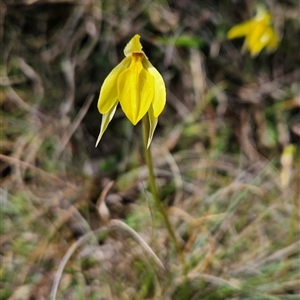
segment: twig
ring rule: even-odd
[[[66,133],[63,137],[59,145],[59,146],[53,156],[54,160],[57,160],[66,146],[70,140],[72,136],[80,124],[82,120],[86,114],[91,104],[93,99],[93,95],[89,95],[79,112],[71,125]]]
[[[90,232],[78,239],[68,250],[61,261],[55,274],[50,294],[50,298],[51,300],[55,300],[56,298],[58,288],[61,277],[64,269],[66,265],[70,258],[79,246],[83,244],[88,238],[104,231],[106,229],[104,228],[99,228],[98,230]]]
[[[37,167],[27,162],[22,161],[16,158],[15,158],[1,154],[0,155],[0,160],[2,160],[9,163],[14,165],[18,165],[25,168],[29,168],[34,171],[41,174],[42,175],[48,177],[49,179],[57,181],[64,185],[67,185],[74,188],[74,186],[69,183],[66,183],[66,181],[59,178]]]
[[[112,227],[116,227],[120,228],[124,230],[134,237],[134,238],[143,248],[155,261],[164,271],[165,269],[161,261],[154,252],[151,248],[145,241],[145,240],[141,238],[141,237],[138,233],[125,223],[120,220],[116,219],[114,219],[109,222],[109,226]]]

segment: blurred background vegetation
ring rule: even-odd
[[[263,51],[254,59],[242,51],[243,39],[228,41],[226,35],[231,26],[255,16],[257,2],[245,0],[206,1],[188,0],[123,0],[4,0],[0,2],[1,164],[1,274],[0,299],[20,300],[67,299],[238,299],[277,300],[300,299],[299,251],[300,247],[299,220],[300,53],[300,6],[297,0],[267,1],[262,3],[273,15],[275,27],[282,40],[274,54]],[[147,185],[147,175],[140,136],[141,126],[133,127],[119,109],[96,149],[95,144],[101,121],[96,105],[101,84],[109,72],[123,57],[124,46],[136,32],[141,35],[145,53],[164,78],[167,88],[167,105],[159,121],[152,145],[154,162],[161,200],[165,203],[185,255],[185,266],[179,261],[169,236],[154,207]]]

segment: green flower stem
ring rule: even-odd
[[[163,204],[160,200],[158,196],[157,187],[155,182],[155,178],[153,165],[151,151],[151,145],[147,148],[148,139],[149,131],[149,122],[147,114],[142,120],[143,124],[143,140],[145,156],[148,169],[148,172],[150,189],[154,198],[156,207],[163,217],[165,224],[173,242],[175,246],[177,253],[181,260],[183,264],[184,265],[185,265],[185,261],[183,252],[176,237],[175,233],[173,229],[166,210]]]

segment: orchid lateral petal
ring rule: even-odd
[[[141,61],[142,57],[138,56],[132,58],[132,62],[130,67],[119,75],[118,81],[119,99],[122,109],[127,117],[133,125],[136,125],[147,112],[152,102],[154,95],[154,79],[152,75],[147,71],[143,67]]]
[[[152,66],[153,65],[149,62],[148,72],[154,77],[155,90],[154,91],[154,98],[152,104],[154,117],[156,118],[160,115],[164,108],[166,103],[166,90],[164,81],[160,73],[158,72],[156,68]]]
[[[98,145],[103,135],[114,115],[117,107],[118,101],[110,110],[108,113],[104,114],[103,113],[102,119],[100,131],[99,135],[97,139],[95,147]]]
[[[100,91],[100,93],[98,101],[98,109],[101,114],[105,114],[108,113],[118,100],[118,97],[117,80],[120,74],[129,66],[130,62],[130,58],[124,58],[121,63],[116,66],[109,74],[104,81]]]
[[[245,36],[249,34],[252,30],[255,24],[255,21],[253,20],[249,20],[244,22],[243,22],[234,26],[228,31],[227,36],[228,39],[232,39]]]
[[[158,118],[154,117],[154,114],[153,107],[151,106],[148,112],[149,122],[149,130],[147,143],[147,147],[148,149],[150,145],[158,122]]]

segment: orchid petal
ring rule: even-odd
[[[98,145],[103,135],[114,115],[117,107],[118,101],[110,110],[108,113],[104,114],[103,113],[102,119],[100,131],[99,135],[97,139],[95,147]]]
[[[109,74],[104,81],[100,91],[100,93],[98,101],[98,109],[101,114],[105,114],[108,113],[118,100],[118,91],[116,83],[119,76],[124,70],[129,67],[131,59],[130,57],[123,59],[122,62],[117,65]]]
[[[151,105],[148,112],[149,122],[149,131],[147,144],[147,148],[149,148],[150,145],[158,122],[158,118],[154,117],[154,113],[153,108]]]
[[[153,113],[154,117],[156,118],[160,115],[164,108],[166,103],[166,90],[164,81],[161,75],[157,70],[150,62],[148,62],[149,64],[148,71],[154,78],[154,82],[155,86],[153,102],[152,101]]]
[[[253,28],[255,25],[255,21],[253,20],[250,20],[243,22],[234,26],[228,31],[227,36],[228,39],[232,39],[245,36],[249,34],[253,29]]]
[[[132,57],[132,62],[129,68],[121,73],[118,79],[119,100],[123,111],[132,124],[136,125],[140,120],[147,112],[152,102],[154,95],[154,78],[149,72],[144,69],[141,61],[144,55],[141,54]]]
[[[246,37],[247,44],[250,51],[251,55],[257,55],[262,49],[268,45],[272,37],[273,33],[273,29],[270,27],[265,27],[264,24],[258,24],[253,31],[253,32]]]

